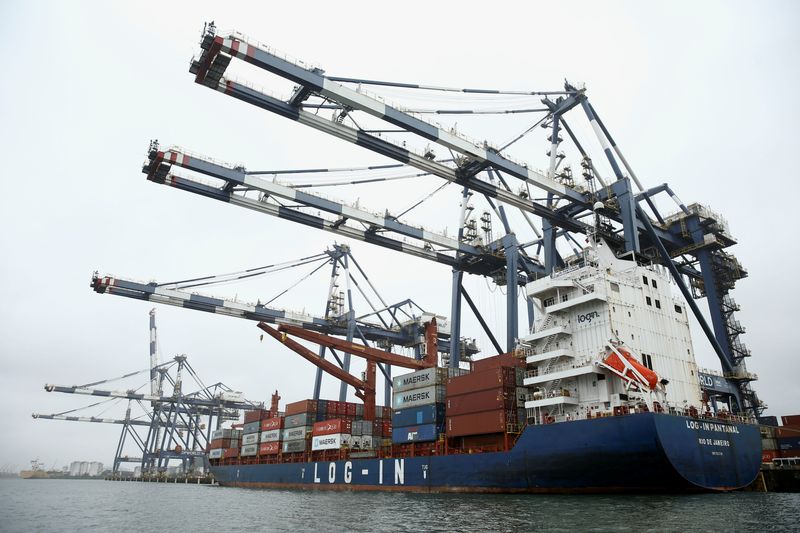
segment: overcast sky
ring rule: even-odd
[[[30,412],[57,413],[91,403],[91,398],[45,393],[43,383],[84,384],[147,367],[149,303],[96,294],[88,286],[93,270],[144,280],[164,280],[229,271],[311,255],[333,244],[331,235],[149,183],[140,172],[150,138],[255,169],[382,164],[388,160],[192,83],[187,69],[205,21],[214,19],[220,29],[235,29],[336,75],[452,86],[534,90],[561,88],[564,79],[586,82],[589,97],[643,182],[650,187],[667,181],[685,203],[705,203],[725,216],[740,244],[731,249],[750,273],[734,292],[747,333],[743,340],[754,353],[747,366],[761,377],[753,386],[774,415],[800,413],[797,396],[800,365],[793,331],[797,317],[795,189],[798,177],[798,34],[795,27],[800,13],[797,2],[483,2],[317,3],[287,4],[196,2],[186,3],[14,2],[0,6],[0,44],[5,52],[0,98],[2,160],[0,294],[0,418],[6,428],[0,441],[0,464],[21,467],[37,456],[50,468],[78,459],[111,462],[120,426],[31,420]],[[266,400],[276,387],[287,402],[310,396],[314,368],[265,340],[252,322],[162,306],[157,311],[162,358],[184,353],[206,382],[222,381],[254,400]],[[450,271],[445,267],[356,243],[349,243],[387,302],[411,298],[430,311],[449,316]],[[376,208],[400,207],[429,192],[439,181],[429,176],[388,193],[378,185],[327,193]],[[270,298],[301,276],[298,271],[246,285],[222,287],[207,292],[253,300]],[[327,272],[281,298],[280,306],[323,314]],[[468,276],[465,283],[493,327],[503,330],[503,299],[485,280]],[[457,226],[458,196],[449,191],[438,199],[441,209],[422,211],[417,221],[453,235]],[[458,121],[471,137],[503,143],[532,121],[527,117],[480,128],[475,121]],[[700,366],[720,367],[707,342],[697,334],[693,340]],[[514,155],[544,167],[543,143],[529,153],[523,144]],[[124,402],[83,413],[123,416]],[[486,349],[488,344],[468,315],[464,327]],[[335,399],[339,387],[328,378],[323,395]],[[133,380],[111,388],[139,387],[146,379]]]

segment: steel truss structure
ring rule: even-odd
[[[446,359],[452,368],[462,361],[461,307],[464,300],[474,310],[498,353],[514,351],[519,338],[519,286],[565,267],[569,260],[556,245],[563,242],[580,255],[580,236],[596,231],[618,255],[667,267],[720,361],[723,373],[715,384],[703,383],[709,395],[731,398],[735,411],[756,417],[765,409],[750,384],[756,377],[746,369],[745,359],[751,354],[738,338],[745,331],[733,315],[738,308],[729,295],[736,282],[748,274],[727,249],[736,243],[724,219],[701,205],[682,203],[666,183],[646,190],[590,101],[584,88],[567,83],[557,91],[508,91],[444,87],[364,79],[327,76],[323,70],[288,59],[267,46],[234,32],[221,34],[212,22],[203,29],[200,54],[190,64],[196,83],[396,161],[394,166],[415,169],[415,176],[434,176],[459,189],[462,197],[458,235],[454,238],[403,221],[405,212],[373,211],[303,191],[303,187],[260,177],[278,172],[252,171],[241,165],[229,165],[173,147],[162,150],[158,143],[151,143],[144,171],[150,181],[452,267],[450,344]],[[364,87],[468,95],[508,95],[540,98],[541,107],[497,110],[413,109],[391,104],[367,91]],[[442,127],[422,117],[429,114],[505,114],[540,113],[532,126],[504,146],[472,141],[452,128]],[[484,276],[507,288],[505,346],[499,344],[462,285],[464,273]],[[281,99],[225,74],[235,59],[296,85],[291,94]],[[508,147],[541,126],[547,133],[548,168],[540,172],[511,158]],[[479,239],[469,203],[473,194],[483,198],[492,210],[480,219],[487,239]],[[585,119],[603,155],[593,159],[572,120]],[[680,211],[667,217],[656,208],[656,195],[668,195]],[[511,211],[521,215],[536,237],[521,241],[522,230],[511,227]],[[565,163],[565,147],[579,155],[580,178]],[[492,213],[500,220],[504,231],[498,239],[490,234]],[[707,321],[697,304],[696,299],[706,298],[711,321]],[[533,306],[527,305],[528,323],[533,324]],[[94,289],[112,290],[113,283],[102,283]],[[434,148],[444,150],[450,157],[438,158]]]

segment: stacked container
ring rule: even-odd
[[[519,390],[523,373],[521,361],[508,354],[484,359],[474,363],[474,371],[469,374],[449,378],[446,413],[448,437],[457,437],[506,433],[509,429],[520,428],[520,422],[524,421],[524,408],[520,419],[520,395],[524,401],[525,389]]]
[[[777,457],[800,457],[800,415],[781,416],[782,426],[776,430]]]
[[[209,459],[220,459],[224,457],[227,450],[231,449],[238,452],[240,446],[239,441],[241,437],[241,431],[233,429],[221,429],[213,432],[211,436],[211,440],[209,444],[208,455]]]
[[[352,443],[352,428],[353,422],[346,419],[334,419],[315,423],[312,430],[312,451],[339,449],[345,447],[349,447]]]
[[[444,430],[444,403],[446,398],[445,385],[447,378],[447,368],[432,367],[393,378],[393,407],[391,435],[393,444],[404,444],[414,442],[426,442],[435,441]]]

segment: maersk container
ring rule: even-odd
[[[297,428],[292,428],[284,429],[281,435],[281,440],[287,441],[288,440],[294,440],[305,439],[307,434],[311,433],[311,426],[301,426]]]
[[[393,393],[401,392],[436,385],[440,385],[446,383],[447,377],[447,368],[432,367],[429,368],[394,377],[393,380]]]
[[[217,459],[222,458],[224,451],[222,448],[216,448],[218,449],[213,449],[209,451],[208,455],[209,459]]]
[[[352,436],[347,434],[332,434],[328,435],[320,435],[312,437],[312,451],[316,451],[334,449],[339,449],[344,446],[350,446],[352,443]]]
[[[416,407],[412,407],[395,410],[392,416],[392,422],[393,426],[398,427],[438,423],[444,421],[445,413],[445,403],[435,403]]]
[[[228,439],[232,438],[232,429],[220,429],[212,432],[212,440],[224,439]]]
[[[435,441],[443,429],[441,425],[435,424],[426,424],[424,425],[401,427],[394,427],[392,434],[392,443],[397,444],[403,444],[413,442],[426,442]]]
[[[259,446],[256,444],[252,444],[250,445],[242,446],[240,454],[241,457],[248,457],[257,455]]]
[[[260,429],[261,422],[257,420],[253,422],[245,424],[244,425],[242,430],[242,434],[259,433]]]
[[[433,386],[394,393],[393,396],[393,404],[395,409],[401,409],[436,403],[442,403],[445,399],[445,387],[442,385],[435,385]]]
[[[260,441],[262,443],[281,441],[281,436],[282,430],[278,429],[267,431],[262,431]]]
[[[304,452],[306,448],[306,443],[305,439],[296,440],[284,441],[281,447],[282,453],[289,453]]]
[[[307,413],[301,413],[290,415],[285,417],[284,424],[284,428],[292,428],[296,427],[312,425],[315,421],[315,415]]]
[[[257,444],[259,441],[260,433],[249,433],[242,436],[242,445],[248,445]]]

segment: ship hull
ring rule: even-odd
[[[211,466],[212,472],[220,485],[260,488],[284,488],[437,492],[607,492],[650,491],[728,491],[746,486],[754,480],[760,469],[761,441],[757,426],[717,422],[663,414],[643,413],[631,415],[531,426],[526,428],[512,449],[506,452],[464,453],[418,457],[355,459],[344,461]]]

